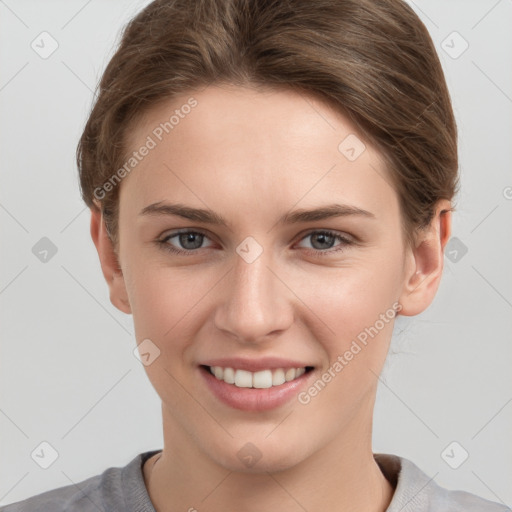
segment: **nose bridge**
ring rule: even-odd
[[[232,270],[229,274],[229,280],[221,303],[216,312],[215,320],[218,328],[231,334],[241,341],[257,341],[277,331],[286,329],[291,321],[292,316],[290,305],[287,300],[285,288],[268,267],[270,263],[270,251],[263,251],[254,259],[245,257],[254,247],[247,247],[242,243],[237,249]]]

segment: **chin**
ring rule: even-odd
[[[210,457],[225,469],[234,472],[251,474],[266,473],[274,473],[290,469],[304,461],[308,456],[307,454],[297,450],[297,444],[294,446],[282,442],[278,443],[271,443],[267,440],[253,442],[235,442],[230,444],[234,447],[226,452],[226,446],[220,447],[218,453],[210,453]]]

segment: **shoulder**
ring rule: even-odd
[[[41,493],[21,501],[15,502],[0,508],[0,512],[96,512],[104,510],[111,512],[129,510],[127,504],[145,498],[146,491],[142,475],[142,463],[156,451],[140,453],[124,467],[110,467],[100,474],[82,481]]]
[[[4,507],[0,508],[0,512],[62,512],[66,511],[87,512],[102,510],[101,502],[102,500],[101,493],[106,481],[109,477],[108,472],[115,468],[110,468],[102,474],[95,476],[78,483],[58,488],[35,495],[22,501],[10,504]]]
[[[474,494],[464,491],[447,489],[439,485],[412,462],[404,457],[388,454],[374,454],[374,458],[387,478],[395,485],[395,491],[391,502],[386,512],[511,512],[511,509],[504,505],[496,502],[487,500]]]
[[[455,490],[448,490],[438,486],[439,491],[431,496],[432,510],[437,510],[440,512],[448,511],[452,512],[456,511],[467,512],[510,512],[510,508],[502,504],[482,498],[474,494],[465,491]]]

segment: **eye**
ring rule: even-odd
[[[192,254],[202,247],[203,242],[208,239],[205,234],[197,231],[182,231],[178,232],[172,233],[157,242],[163,249],[173,253],[182,254]],[[174,242],[170,241],[174,240]]]
[[[318,256],[326,254],[331,254],[343,250],[347,246],[353,243],[351,240],[335,232],[323,230],[309,232],[305,237],[301,239],[301,242],[305,241],[309,239],[311,243],[305,248],[312,249],[313,254]],[[332,250],[336,241],[340,242],[336,248]]]
[[[209,239],[206,234],[198,231],[184,230],[169,234],[162,239],[157,240],[157,244],[166,251],[176,254],[185,255],[192,255],[198,252],[199,249],[210,247],[212,245],[211,240],[209,245],[204,246],[203,243]],[[344,249],[349,245],[353,244],[352,240],[335,232],[327,230],[317,230],[309,233],[302,238],[300,244],[309,239],[310,241],[309,245],[301,246],[305,248],[315,256],[321,256],[335,253]],[[339,242],[336,246],[335,242]]]

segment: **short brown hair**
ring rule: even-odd
[[[82,198],[89,207],[96,209],[97,192],[125,162],[127,129],[151,106],[182,93],[217,83],[285,88],[322,98],[349,118],[368,141],[380,150],[400,201],[404,233],[408,243],[413,243],[415,230],[428,225],[433,217],[435,204],[440,199],[452,200],[458,188],[457,128],[442,67],[427,29],[412,9],[400,0],[154,0],[126,25],[116,52],[108,64],[99,84],[94,105],[77,148],[77,160]],[[118,244],[119,187],[114,186],[98,200],[114,247]]]

